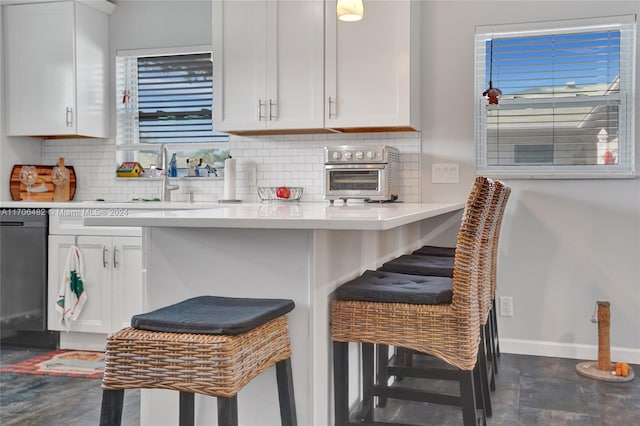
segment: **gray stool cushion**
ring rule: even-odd
[[[209,296],[201,296],[190,299],[146,313],[133,316],[131,322],[133,328],[153,331],[183,333],[236,335],[249,331],[267,322],[291,311],[295,305],[292,300],[279,299],[236,298]]]
[[[418,276],[395,273],[367,270],[359,277],[344,284],[336,290],[336,296],[338,300],[346,300],[393,303],[424,304],[442,304],[451,303],[452,297],[452,279],[444,277],[428,276]]]
[[[454,258],[437,256],[403,255],[394,260],[384,263],[380,270],[391,272],[402,273],[416,275],[423,275],[447,277],[453,277]]]
[[[451,248],[452,247],[427,246],[420,247],[422,248],[416,250],[411,254],[418,255],[432,256],[455,257],[455,247]]]

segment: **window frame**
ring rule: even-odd
[[[125,161],[137,161],[139,152],[160,152],[163,145],[172,150],[194,150],[205,149],[229,151],[229,135],[221,136],[220,140],[205,142],[180,142],[150,143],[140,142],[140,134],[137,97],[137,93],[131,92],[132,103],[129,107],[136,111],[130,114],[123,113],[122,109],[124,92],[126,85],[126,78],[122,76],[120,61],[127,58],[155,57],[177,55],[184,55],[202,53],[209,53],[213,56],[212,45],[193,45],[189,46],[183,46],[156,48],[134,49],[124,49],[116,51],[115,60],[115,84],[116,144],[117,159],[119,163]],[[212,92],[212,108],[215,108],[215,98]]]
[[[475,42],[475,149],[475,170],[477,174],[487,175],[504,178],[539,179],[572,178],[634,178],[636,174],[635,108],[636,64],[636,20],[635,15],[620,16],[601,18],[483,26],[476,27]],[[486,59],[486,44],[489,40],[504,37],[521,37],[557,34],[577,34],[598,29],[606,30],[618,26],[621,32],[620,80],[624,83],[619,95],[618,140],[619,159],[618,164],[569,165],[524,163],[514,163],[510,165],[489,165],[487,111],[499,109],[522,108],[544,104],[563,105],[577,105],[581,102],[585,104],[604,105],[595,97],[587,97],[586,102],[577,98],[550,97],[543,100],[531,99],[500,99],[499,105],[488,105],[487,100],[482,94],[485,89],[489,65]],[[553,149],[557,149],[559,142],[550,144]],[[529,130],[522,127],[523,132]]]

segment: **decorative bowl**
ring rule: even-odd
[[[283,187],[258,187],[257,190],[258,196],[261,201],[299,201],[302,196],[303,192],[303,187]],[[289,192],[289,198],[278,197],[278,188],[288,188]]]

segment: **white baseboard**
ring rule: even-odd
[[[517,339],[499,338],[501,353],[508,353],[526,355],[544,356],[584,360],[597,360],[597,346],[593,345],[576,344],[526,340]],[[640,349],[620,347],[611,347],[610,352],[612,362],[625,362],[633,364],[640,364]]]

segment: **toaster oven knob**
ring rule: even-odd
[[[367,158],[370,159],[374,159],[376,155],[377,154],[373,151],[368,151],[367,154]]]
[[[339,160],[341,156],[341,153],[338,151],[334,151],[332,155],[332,158],[335,160]]]
[[[344,151],[344,157],[346,160],[350,160],[352,157],[352,153],[350,151],[346,151],[345,153]]]
[[[362,151],[357,151],[355,154],[355,158],[359,160],[362,160],[364,157],[364,155]]]

